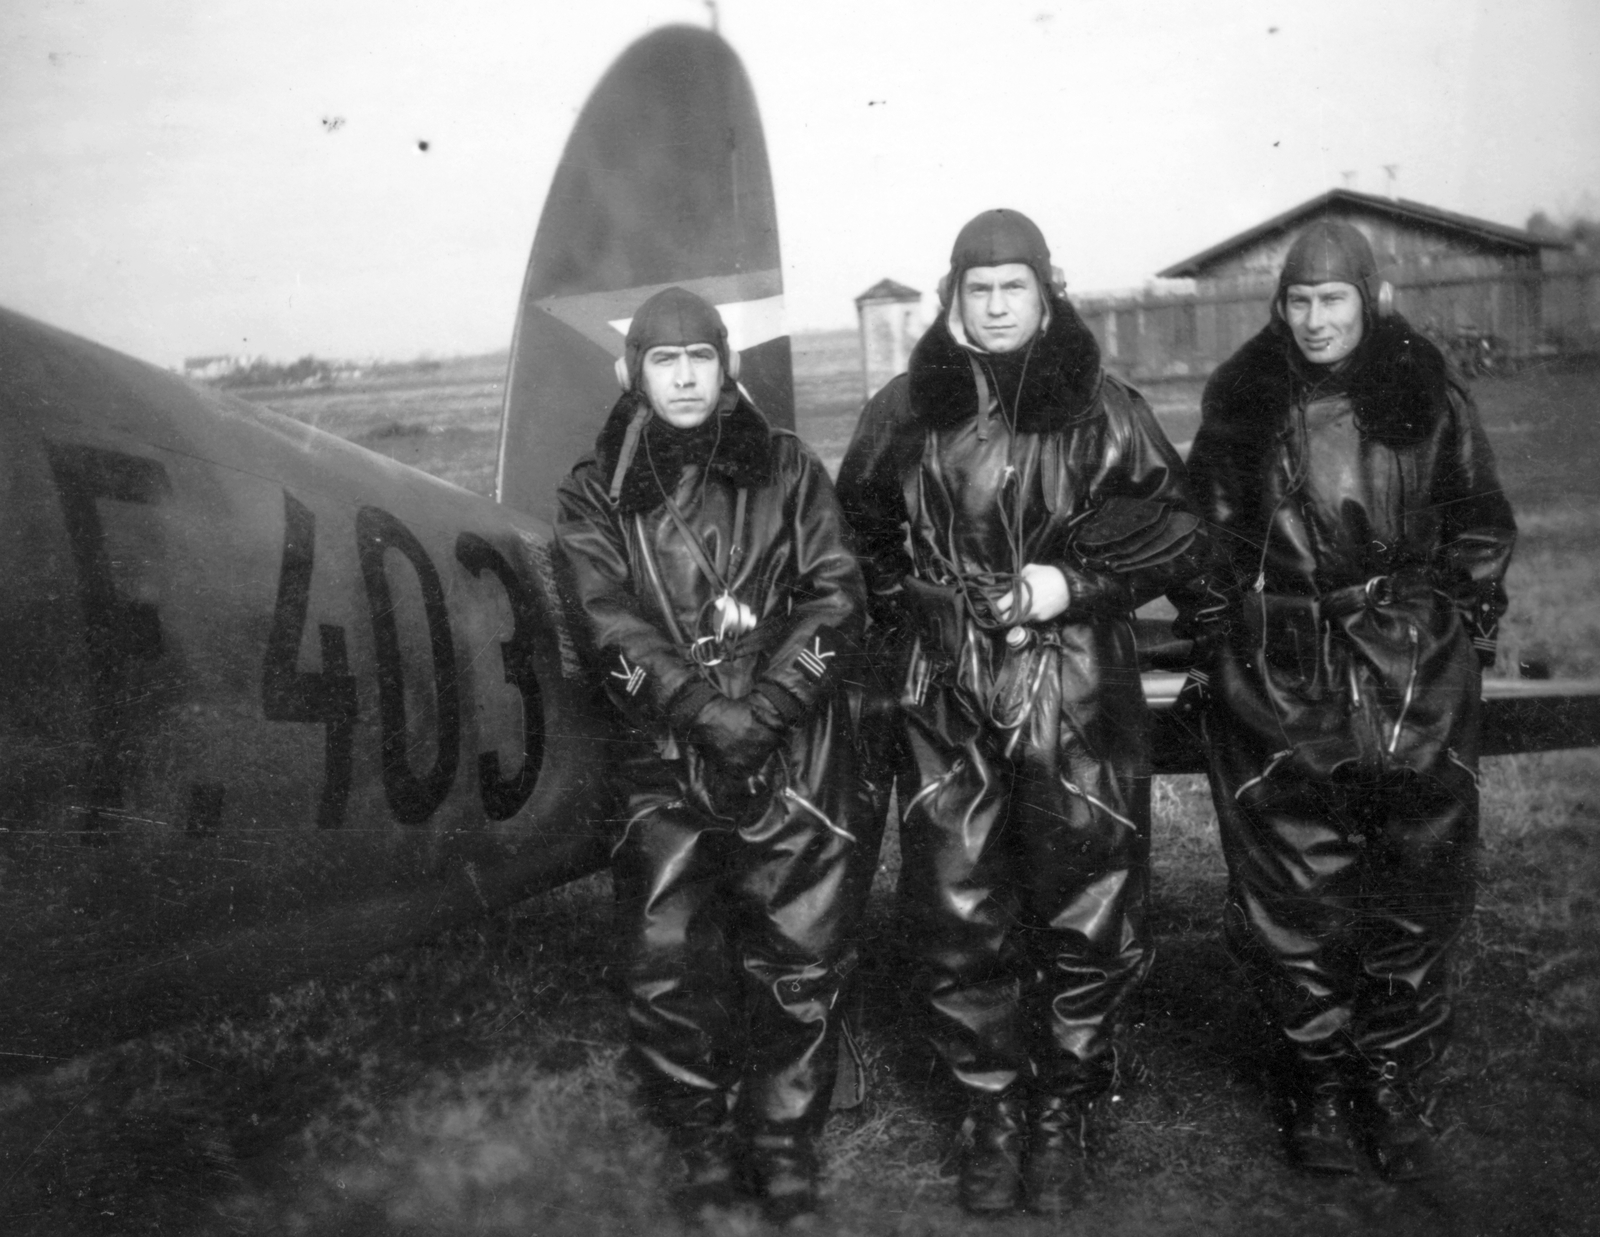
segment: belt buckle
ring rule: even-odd
[[[697,665],[703,668],[708,668],[721,664],[725,659],[721,640],[717,636],[701,636],[694,641],[690,648],[690,659]]]

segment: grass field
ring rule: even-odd
[[[681,1231],[662,1201],[670,1166],[658,1137],[639,1126],[618,1064],[623,1037],[609,930],[609,879],[600,874],[429,944],[374,959],[354,981],[302,984],[217,1018],[167,1030],[0,1088],[0,1232],[7,1235],[354,1234],[670,1234]],[[1161,953],[1133,1012],[1128,1053],[1089,1204],[1064,1222],[965,1220],[946,1174],[948,1107],[906,1008],[890,880],[898,857],[891,837],[865,932],[864,1031],[874,1089],[862,1109],[832,1117],[826,1135],[829,1210],[818,1231],[843,1234],[1419,1234],[1567,1236],[1600,1230],[1600,752],[1580,751],[1488,760],[1484,772],[1484,852],[1478,910],[1459,949],[1460,1029],[1439,1090],[1447,1178],[1427,1188],[1394,1189],[1372,1180],[1313,1183],[1283,1167],[1253,1061],[1260,1034],[1216,935],[1224,874],[1203,779],[1163,778],[1156,784],[1154,917]],[[1578,367],[1482,381],[1476,389],[1522,528],[1502,661],[1547,660],[1556,674],[1600,674],[1600,583],[1591,558],[1600,538],[1600,371]],[[487,357],[331,390],[249,396],[485,494],[490,490],[504,359]],[[801,431],[836,466],[861,397],[853,332],[796,341]],[[1151,398],[1174,440],[1192,437],[1198,391],[1191,385],[1154,388]],[[730,1217],[714,1232],[769,1232],[749,1217]]]

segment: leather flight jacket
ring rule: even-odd
[[[1413,1072],[1443,1050],[1451,1019],[1447,951],[1472,908],[1477,840],[1481,664],[1491,660],[1516,528],[1474,407],[1438,352],[1398,317],[1369,322],[1367,335],[1346,364],[1335,369],[1305,363],[1287,327],[1276,320],[1215,372],[1204,392],[1201,424],[1187,465],[1219,551],[1211,570],[1182,592],[1178,625],[1196,638],[1210,682],[1205,724],[1213,794],[1230,875],[1224,932],[1303,1073],[1347,1073],[1364,1059],[1395,1059]]]
[[[1481,660],[1491,660],[1497,625],[1506,604],[1503,581],[1515,538],[1513,515],[1498,483],[1488,442],[1464,389],[1451,380],[1438,353],[1399,319],[1386,319],[1356,351],[1353,369],[1333,376],[1302,362],[1286,326],[1271,325],[1219,369],[1207,386],[1202,423],[1187,465],[1221,553],[1205,590],[1190,591],[1179,617],[1205,648],[1213,693],[1236,734],[1264,761],[1287,750],[1283,760],[1316,776],[1353,762],[1368,768],[1432,769],[1453,752],[1475,765]]]
[[[1148,723],[1131,623],[1132,611],[1196,569],[1200,541],[1182,466],[1140,395],[1101,369],[1097,344],[1067,301],[1052,297],[1048,323],[1024,352],[996,358],[965,346],[946,319],[930,328],[913,353],[910,369],[868,401],[839,474],[839,497],[857,538],[871,597],[875,656],[895,668],[896,717],[876,758],[898,779],[901,805],[902,892],[907,942],[920,961],[932,1041],[962,1086],[996,1094],[1029,1077],[1061,1090],[1099,1090],[1109,1083],[1115,1017],[1151,962],[1144,907],[1148,884],[1149,790]],[[1069,607],[1056,619],[1017,626],[1002,622],[997,604],[1007,593],[1026,603],[1017,581],[1028,562],[1056,566],[1070,587]]]
[[[826,472],[797,436],[769,428],[755,407],[736,396],[696,431],[676,431],[641,416],[636,396],[624,395],[601,432],[595,449],[561,486],[557,538],[586,661],[604,685],[618,719],[611,779],[617,797],[613,867],[629,960],[626,976],[632,1057],[652,1111],[664,1124],[738,1097],[741,1119],[755,1130],[814,1132],[832,1096],[852,936],[871,882],[880,828],[861,785],[843,683],[865,619],[860,572]],[[695,718],[707,699],[747,700],[759,694],[782,732],[774,750],[749,776],[729,777],[696,738]]]

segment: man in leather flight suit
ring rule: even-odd
[[[971,1139],[960,1166],[959,1197],[969,1212],[997,1214],[1018,1206],[1055,1214],[1079,1200],[1085,1181],[1085,1124],[1114,1077],[1113,1020],[1152,961],[1144,914],[1148,882],[1150,789],[1147,720],[1130,619],[1133,610],[1191,571],[1196,527],[1181,465],[1140,395],[1102,371],[1096,342],[1059,290],[1043,235],[1018,211],[987,210],[960,230],[941,295],[943,313],[914,349],[909,368],[867,403],[839,475],[839,497],[858,538],[878,641],[904,670],[897,779],[901,795],[902,899],[910,944],[920,958],[934,1046],[970,1098]]]
[[[827,473],[795,435],[772,429],[736,386],[736,358],[717,310],[684,289],[670,288],[647,300],[630,325],[618,375],[625,389],[595,444],[561,488],[557,534],[596,667],[624,724],[617,771],[626,825],[612,855],[621,927],[631,952],[627,974],[630,1051],[647,1107],[683,1155],[688,1176],[676,1199],[687,1214],[753,1193],[779,1222],[818,1206],[815,1135],[827,1113],[837,1063],[838,1001],[853,929],[871,880],[878,840],[857,771],[838,669],[864,623],[863,584]]]
[[[1389,308],[1366,238],[1349,224],[1321,220],[1301,233],[1286,256],[1268,326],[1216,371],[1204,391],[1202,423],[1188,460],[1191,482],[1219,542],[1219,569],[1207,601],[1191,595],[1179,615],[1199,639],[1212,789],[1231,878],[1224,923],[1228,944],[1255,986],[1280,1045],[1287,1152],[1302,1169],[1331,1175],[1357,1172],[1356,1140],[1389,1180],[1414,1180],[1431,1172],[1430,1136],[1417,1075],[1444,1049],[1452,1016],[1445,955],[1472,908],[1477,840],[1481,667],[1491,665],[1515,528],[1474,406],[1436,348]]]

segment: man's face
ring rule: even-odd
[[[1027,345],[1037,332],[1043,319],[1044,301],[1036,274],[1027,263],[1009,263],[998,266],[970,268],[963,273],[959,290],[961,320],[970,342],[991,353],[1010,353]]]
[[[644,390],[655,413],[676,428],[687,429],[700,425],[709,417],[718,400],[722,378],[721,365],[716,348],[709,343],[678,346],[661,345],[650,348],[643,358],[641,373]]]
[[[1361,341],[1364,331],[1362,298],[1356,286],[1345,282],[1327,282],[1314,285],[1291,285],[1285,293],[1285,314],[1297,345],[1307,360],[1315,364],[1331,365],[1345,360]]]

